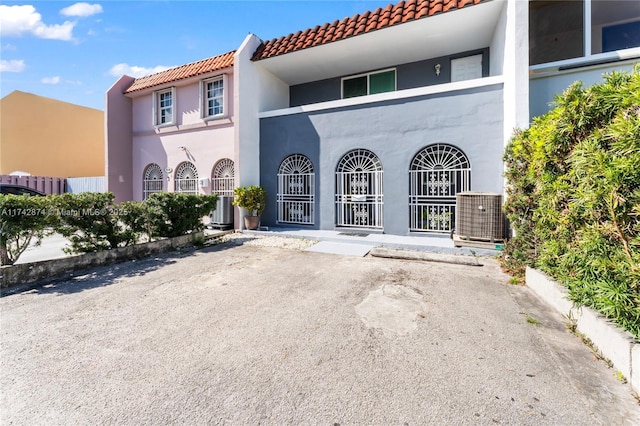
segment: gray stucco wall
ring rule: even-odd
[[[603,82],[603,74],[615,71],[622,71],[631,72],[634,66],[633,61],[619,63],[605,64],[590,68],[579,68],[543,77],[535,78],[530,80],[530,113],[531,119],[544,114],[550,111],[552,102],[555,96],[564,92],[570,85],[576,81],[581,81],[585,87]]]
[[[341,157],[351,149],[364,148],[373,151],[381,160],[384,172],[384,231],[391,234],[407,235],[409,227],[409,167],[413,158],[422,148],[435,143],[451,144],[462,150],[470,160],[472,169],[471,190],[503,193],[502,163],[503,143],[503,90],[501,84],[485,87],[398,100],[260,119],[260,165],[261,183],[267,189],[268,205],[262,218],[262,225],[276,226],[277,171],[282,160],[290,154],[305,154],[312,161],[316,172],[315,215],[313,229],[335,229],[335,169]]]
[[[409,89],[439,84],[449,83],[451,79],[451,60],[472,55],[483,54],[482,71],[483,78],[489,75],[489,49],[485,48],[421,61],[404,64],[396,66],[397,90]],[[341,99],[341,80],[344,76],[296,85],[290,87],[290,107]],[[441,64],[440,76],[435,75],[435,64]],[[362,73],[376,70],[363,70]]]

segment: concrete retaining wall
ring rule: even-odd
[[[640,393],[640,344],[632,334],[614,324],[603,316],[588,307],[574,307],[568,296],[568,290],[542,272],[531,268],[527,268],[526,275],[526,284],[544,301],[562,314],[576,321],[577,330],[591,340],[603,356],[612,361],[614,368],[626,377],[634,390]]]
[[[55,278],[80,270],[127,261],[132,259],[143,258],[158,253],[164,252],[191,245],[198,241],[204,241],[204,232],[197,232],[191,234],[104,251],[84,254],[68,257],[37,262],[6,266],[0,267],[0,288],[4,289],[21,285],[31,284],[41,280]]]

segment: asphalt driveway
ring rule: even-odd
[[[487,259],[478,267],[366,257],[362,258],[229,243],[193,252],[177,253],[96,270],[68,280],[1,297],[0,420],[1,424],[116,424],[120,425],[163,424],[319,424],[324,425],[525,424],[633,424],[638,421],[640,408],[627,387],[574,336],[566,332],[561,319],[538,302],[526,288],[510,285],[495,261]]]

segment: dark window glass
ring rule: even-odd
[[[362,76],[343,80],[343,97],[348,98],[367,95],[367,76]]]
[[[395,69],[390,71],[373,74],[369,75],[370,81],[370,89],[369,94],[373,94],[394,91],[395,89]]]
[[[582,1],[534,1],[529,2],[529,42],[530,64],[532,65],[580,57],[584,56],[584,9]]]

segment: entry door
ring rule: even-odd
[[[446,144],[434,144],[425,148],[414,157],[410,169],[410,195],[409,199],[410,215],[410,231],[440,232],[445,233],[451,231],[455,223],[456,193],[470,190],[471,168],[466,155],[456,147]]]
[[[362,149],[356,149],[345,154],[339,162],[336,173],[336,225],[340,227],[358,227],[379,229],[383,228],[383,174],[382,165],[379,159],[373,152]]]

